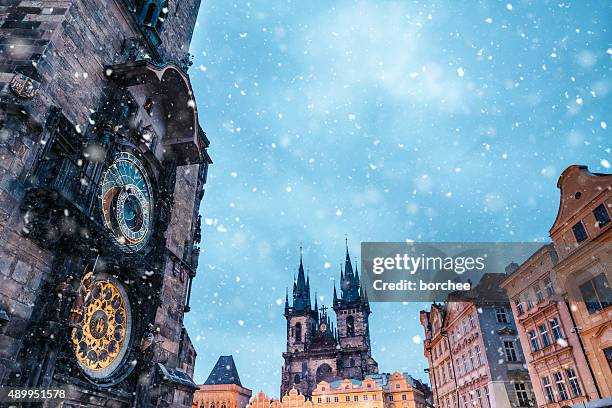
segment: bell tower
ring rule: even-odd
[[[353,269],[347,247],[345,263],[341,271],[341,294],[339,298],[335,286],[333,292],[333,308],[336,314],[337,330],[334,326],[333,320],[327,312],[329,308],[322,306],[319,310],[316,295],[313,307],[310,296],[310,281],[304,272],[304,268],[301,255],[297,276],[294,280],[291,303],[287,290],[284,313],[287,323],[287,348],[283,355],[284,360],[281,383],[281,397],[287,394],[293,387],[306,397],[310,397],[312,392],[321,381],[329,382],[350,378],[363,380],[366,375],[378,373],[377,363],[371,356],[368,322],[370,309],[365,291],[360,287],[358,269]]]
[[[311,306],[310,283],[309,277],[305,275],[302,257],[301,253],[297,279],[294,280],[292,294],[292,302],[290,306],[288,291],[286,295],[284,316],[287,322],[287,350],[284,354],[285,362],[283,369],[283,378],[281,386],[281,395],[285,394],[291,387],[295,387],[304,394],[307,390],[310,379],[308,368],[304,363],[313,335],[317,329],[318,318],[316,298],[314,310]]]
[[[344,268],[341,268],[340,287],[341,291],[339,298],[334,285],[333,308],[337,316],[338,339],[342,349],[354,351],[345,355],[339,363],[347,377],[359,378],[368,373],[375,372],[377,365],[375,361],[371,359],[371,351],[369,325],[369,316],[371,311],[366,292],[361,286],[357,267],[353,268],[347,243]]]

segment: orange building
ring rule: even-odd
[[[572,165],[561,174],[557,186],[560,190],[560,203],[556,218],[550,230],[552,244],[545,245],[520,266],[513,264],[510,275],[503,284],[512,300],[512,310],[518,324],[522,347],[525,354],[538,405],[552,408],[569,406],[594,407],[612,406],[612,288],[612,225],[610,214],[612,210],[612,175],[591,173],[586,166]]]
[[[192,408],[244,408],[248,405],[252,394],[251,390],[242,386],[233,358],[230,354],[229,356],[220,356],[218,360],[205,383],[199,386],[194,395]]]
[[[565,291],[565,296],[569,301],[572,314],[586,354],[602,398],[612,398],[612,290],[609,285],[612,280],[612,225],[610,213],[612,212],[612,174],[596,174],[589,172],[587,167],[574,165],[566,169],[561,175],[557,185],[561,192],[559,210],[555,221],[549,232],[559,258],[555,270],[560,287]]]

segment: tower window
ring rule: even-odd
[[[354,336],[355,334],[355,324],[354,317],[352,316],[348,316],[346,320],[347,334],[347,336]]]
[[[298,343],[302,341],[302,327],[301,323],[297,323],[295,326],[295,337],[294,339],[296,343]]]
[[[294,382],[295,384],[299,384],[301,380],[299,373],[298,375],[297,373],[294,377]]]
[[[602,204],[598,206],[593,210],[593,213],[597,221],[597,227],[601,227],[605,225],[610,222],[610,217],[604,205]]]

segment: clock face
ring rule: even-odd
[[[94,378],[105,378],[114,372],[121,363],[129,345],[131,330],[131,316],[128,298],[120,283],[108,277],[94,281],[83,305],[82,312],[82,317],[72,332],[71,338],[75,355],[79,366],[90,376]]]
[[[151,186],[142,163],[133,154],[122,152],[116,156],[114,161],[104,174],[101,190],[101,205],[104,224],[112,233],[119,244],[135,251],[142,249],[150,236],[150,229],[152,218],[153,203]]]
[[[326,332],[327,330],[327,324],[325,323],[321,323],[320,326],[320,331],[322,332]]]

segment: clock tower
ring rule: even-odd
[[[195,386],[192,380],[196,353],[183,323],[190,301],[191,285],[197,270],[201,232],[199,211],[211,159],[188,72],[192,61],[188,51],[201,0],[38,1],[27,5],[17,0],[6,0],[0,17],[3,33],[22,45],[17,52],[5,52],[0,70],[0,224],[0,270],[3,275],[0,290],[0,385],[39,388],[66,388],[65,406],[150,407],[155,406],[190,407]]]

